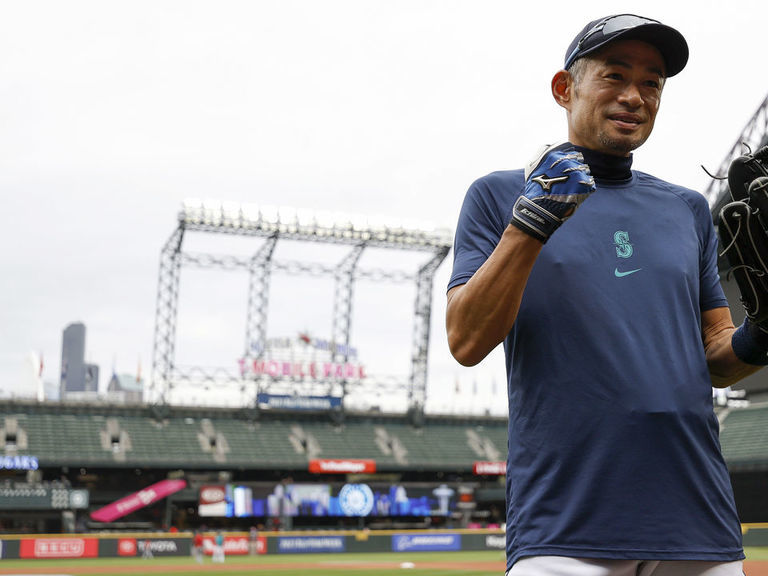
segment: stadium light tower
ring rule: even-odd
[[[252,389],[253,379],[246,378],[242,371],[218,369],[211,372],[199,367],[180,369],[175,363],[176,327],[181,267],[186,266],[212,269],[243,270],[249,273],[244,366],[264,355],[272,271],[300,275],[333,277],[335,286],[330,351],[336,366],[348,366],[354,290],[357,279],[369,279],[416,283],[416,289],[410,374],[407,383],[395,383],[394,388],[407,389],[409,410],[421,413],[425,406],[433,276],[452,246],[453,232],[422,222],[388,220],[324,212],[313,213],[289,208],[278,208],[213,201],[189,200],[184,202],[176,228],[161,250],[155,323],[152,376],[147,400],[160,408],[170,403],[173,388],[181,383],[203,382],[208,383],[227,382],[240,384],[241,390]],[[250,258],[183,252],[183,240],[191,232],[262,238],[263,242]],[[280,262],[273,259],[276,243],[281,240],[348,246],[348,252],[336,266],[302,262]],[[414,275],[400,270],[363,269],[359,265],[361,254],[369,248],[425,253],[429,256]],[[274,373],[256,380],[256,393],[271,389],[296,393],[297,377]],[[330,383],[341,389],[342,409],[348,382],[347,373],[331,375]],[[382,391],[382,383],[376,382],[376,390]]]
[[[768,96],[766,96],[746,125],[721,163],[716,173],[719,176],[726,176],[731,163],[736,158],[744,154],[745,145],[755,151],[762,145],[765,145],[768,138]],[[731,201],[727,179],[712,179],[704,194],[708,201],[710,208],[715,216],[719,216],[719,209],[726,203]]]

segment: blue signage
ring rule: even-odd
[[[257,394],[257,403],[262,408],[297,410],[329,410],[341,407],[341,398],[330,396],[303,396],[281,395],[275,395],[263,393]]]
[[[40,467],[37,456],[18,455],[16,456],[0,456],[0,469],[11,470],[36,470]]]
[[[345,552],[345,537],[341,536],[319,536],[315,537],[278,537],[278,553],[304,553],[341,552]]]
[[[417,551],[457,551],[461,549],[461,539],[459,534],[396,534],[392,536],[392,550],[396,552]]]

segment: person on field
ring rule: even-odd
[[[632,153],[650,137],[667,80],[682,71],[688,60],[688,44],[677,30],[650,18],[621,13],[589,22],[574,38],[550,84],[553,99],[566,113],[568,141],[546,147],[523,169],[494,172],[475,181],[466,194],[457,225],[453,269],[447,292],[446,326],[451,353],[462,365],[474,366],[502,341],[505,349],[509,402],[506,537],[508,576],[741,576],[743,557],[741,532],[728,473],[721,453],[710,388],[728,386],[768,363],[766,339],[755,335],[754,326],[734,327],[717,269],[717,239],[707,201],[701,194],[634,169]]]

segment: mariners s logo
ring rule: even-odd
[[[632,256],[633,252],[633,247],[629,240],[629,236],[628,232],[619,230],[614,233],[614,242],[617,256],[621,258],[628,258]]]

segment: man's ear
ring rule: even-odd
[[[560,70],[553,76],[551,83],[551,89],[553,97],[558,104],[564,108],[569,109],[572,97],[573,83],[573,79],[569,71],[564,70]]]

